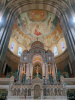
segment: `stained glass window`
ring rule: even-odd
[[[65,49],[64,42],[61,43],[62,49],[63,52]]]
[[[58,52],[57,47],[54,47],[54,56],[58,55]]]
[[[10,50],[13,52],[14,48],[14,41],[13,43],[12,41]]]
[[[21,56],[22,50],[22,48],[20,46],[18,49],[18,55]]]

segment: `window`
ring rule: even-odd
[[[12,41],[10,50],[13,52],[14,48],[14,41],[13,43]]]
[[[61,43],[62,49],[63,52],[65,49],[64,42]]]
[[[22,48],[20,46],[18,49],[18,55],[21,56],[22,50]]]
[[[58,55],[58,52],[57,47],[54,47],[54,56]]]

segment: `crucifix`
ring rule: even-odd
[[[37,40],[38,42],[38,38],[37,36]]]

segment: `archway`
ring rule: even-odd
[[[41,80],[42,78],[42,61],[43,63],[41,55],[34,55],[33,60],[33,78],[36,78],[38,76]]]
[[[74,27],[71,26],[73,26],[71,22],[70,24],[70,20],[72,17],[72,10],[70,10],[69,5],[66,5],[68,4],[62,1],[55,1],[57,0],[49,1],[45,2],[44,0],[40,1],[36,0],[38,1],[36,2],[32,0],[29,2],[28,2],[24,0],[21,1],[17,0],[14,2],[11,1],[10,4],[7,5],[4,9],[3,17],[5,20],[4,25],[1,26],[2,31],[1,34],[2,32],[0,43],[0,66],[1,64],[0,68],[1,66],[2,68],[5,57],[8,46],[9,41],[11,34],[12,29],[15,21],[17,17],[17,15],[18,15],[23,12],[28,10],[35,9],[41,9],[46,10],[52,12],[56,14],[60,20],[62,28],[63,28],[64,34],[64,35],[66,42],[68,48],[69,54],[70,59],[73,64],[74,74],[75,72],[75,67],[74,69],[75,59],[75,50],[74,46],[75,42],[74,33]]]
[[[35,85],[34,88],[34,99],[39,99],[41,96],[41,89],[39,85]]]

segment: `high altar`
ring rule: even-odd
[[[66,90],[61,83],[60,85],[57,79],[57,67],[54,60],[54,54],[49,50],[46,51],[44,48],[44,46],[41,42],[37,41],[35,42],[31,45],[31,49],[28,51],[29,50],[24,50],[22,54],[21,53],[20,64],[18,66],[18,79],[15,84],[14,82],[13,84],[13,81],[10,86],[10,89],[8,93],[8,100],[13,100],[13,99],[17,100],[32,99],[40,99],[44,100],[42,99],[57,100],[67,100],[66,91]]]

